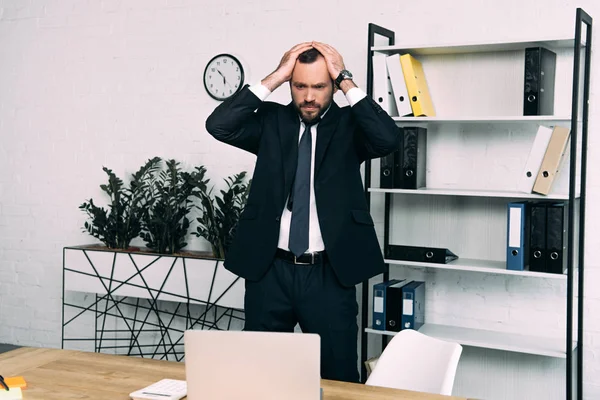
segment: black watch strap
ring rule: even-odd
[[[339,86],[344,79],[352,79],[352,74],[348,71],[343,69],[335,80],[335,84],[339,89]]]

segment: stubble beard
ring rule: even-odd
[[[302,119],[307,122],[311,122],[313,121],[321,115],[322,108],[320,106],[316,106],[316,108],[308,110],[307,110],[303,108],[300,109],[300,114]]]
[[[294,103],[296,110],[301,117],[303,121],[307,122],[311,122],[318,118],[322,116],[323,112],[328,108],[329,102],[327,105],[323,105],[315,103],[306,103],[304,102],[299,105]],[[315,108],[306,109],[307,106],[313,107]]]

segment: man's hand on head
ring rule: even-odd
[[[344,63],[343,58],[339,52],[332,46],[324,43],[313,41],[312,43],[313,47],[319,51],[325,58],[327,67],[332,80],[335,81],[342,70],[346,69]],[[346,80],[346,79],[341,82],[339,87],[345,95],[351,88],[357,87],[355,83],[351,80]],[[337,90],[336,86],[335,90]]]
[[[324,57],[332,80],[335,80],[343,69],[345,69],[343,58],[337,50],[331,46],[327,44],[315,41],[313,41],[312,46],[318,50]]]
[[[272,92],[273,91],[282,84],[290,80],[292,76],[293,70],[299,55],[305,51],[313,47],[312,42],[305,42],[296,45],[286,52],[283,56],[276,70],[260,82]]]

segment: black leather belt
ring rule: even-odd
[[[327,255],[325,251],[316,252],[310,253],[303,253],[300,257],[296,257],[292,252],[287,251],[277,247],[276,257],[295,264],[309,265],[323,263],[326,259]]]

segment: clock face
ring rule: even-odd
[[[217,100],[224,100],[230,97],[239,91],[242,87],[244,80],[244,73],[243,68],[238,59],[231,55],[227,54],[219,54],[211,59],[207,65],[204,74],[204,82],[205,88],[210,96]]]

